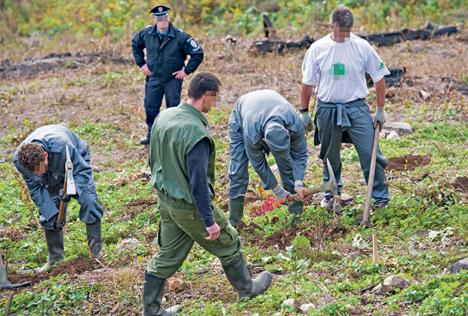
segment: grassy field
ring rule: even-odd
[[[422,155],[425,163],[403,171],[389,170],[389,186],[393,198],[389,207],[372,215],[372,227],[366,228],[356,225],[356,216],[362,211],[366,189],[355,150],[347,145],[342,152],[345,192],[355,197],[355,202],[336,216],[319,207],[319,196],[307,203],[300,228],[290,228],[286,207],[282,206],[260,216],[254,216],[265,192],[260,188],[259,179],[252,173],[244,228],[240,230],[244,252],[254,274],[265,269],[274,273],[273,285],[265,294],[249,301],[238,301],[215,258],[196,245],[178,273],[169,280],[164,305],[182,304],[184,315],[290,315],[301,314],[295,307],[282,303],[287,299],[295,299],[295,305],[312,304],[309,315],[466,315],[468,271],[452,274],[445,271],[455,262],[468,256],[467,240],[468,112],[466,99],[467,73],[467,30],[449,38],[404,43],[377,49],[388,66],[405,66],[408,72],[401,86],[388,89],[387,108],[391,121],[403,121],[412,125],[413,133],[395,140],[383,139],[380,146],[388,158],[409,155],[410,167],[415,155]],[[66,260],[53,273],[34,276],[32,286],[9,292],[0,292],[0,313],[4,315],[12,292],[11,314],[20,315],[140,315],[142,307],[141,296],[144,266],[159,249],[154,241],[158,227],[157,197],[148,184],[147,148],[137,145],[138,138],[144,135],[143,87],[144,79],[133,64],[124,61],[131,59],[128,43],[113,44],[97,40],[84,47],[70,41],[56,47],[43,42],[27,44],[28,49],[21,53],[12,49],[2,52],[3,57],[16,62],[28,57],[37,59],[51,52],[93,53],[98,57],[86,63],[67,61],[51,71],[25,74],[16,72],[6,73],[0,79],[0,153],[0,250],[7,255],[11,281],[25,280],[17,273],[22,269],[40,266],[48,257],[43,233],[37,222],[37,211],[10,159],[15,149],[28,133],[44,124],[59,123],[68,126],[90,144],[97,190],[105,211],[103,226],[104,256],[101,264],[89,261],[86,245],[85,225],[78,220],[79,204],[71,202],[65,234]],[[253,89],[270,88],[278,91],[294,104],[299,103],[300,67],[305,51],[283,55],[251,56],[246,53],[250,40],[240,38],[235,48],[226,47],[220,39],[201,38],[207,57],[200,69],[218,74],[223,83],[220,105],[208,115],[217,146],[217,203],[227,211],[227,167],[229,162],[227,124],[231,108],[237,97]],[[402,275],[411,282],[408,288],[386,295],[372,293],[371,288],[390,275]],[[309,134],[309,157],[306,180],[309,185],[321,182],[320,162]],[[371,234],[376,234],[379,248],[379,261],[372,263]],[[122,58],[124,62],[112,62],[116,56]],[[374,104],[373,91],[368,99]]]

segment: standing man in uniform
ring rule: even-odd
[[[66,127],[59,125],[48,125],[39,128],[32,132],[22,143],[16,151],[12,161],[26,182],[31,198],[39,209],[39,221],[44,229],[48,250],[48,262],[34,272],[48,272],[60,261],[64,260],[64,250],[63,227],[65,223],[65,215],[61,223],[58,223],[58,209],[61,199],[68,203],[70,196],[64,195],[62,191],[65,175],[65,164],[67,156],[67,148],[73,167],[73,177],[77,194],[75,197],[80,205],[79,217],[86,225],[88,244],[92,255],[99,259],[102,255],[101,220],[103,213],[102,207],[99,203],[92,174],[92,168],[90,164],[90,157],[89,146],[74,133]]]
[[[220,259],[224,272],[240,298],[250,298],[262,293],[270,286],[272,275],[265,271],[252,280],[243,257],[238,233],[227,221],[222,210],[212,202],[214,195],[215,167],[215,144],[210,131],[210,125],[203,114],[209,112],[216,101],[220,91],[220,80],[211,73],[200,73],[195,76],[190,83],[188,91],[188,101],[162,112],[156,119],[150,142],[150,166],[152,175],[151,182],[158,192],[159,197],[160,227],[158,236],[159,252],[150,262],[146,268],[143,294],[144,308],[144,315],[172,315],[180,308],[176,305],[169,310],[164,310],[161,305],[166,279],[172,276],[182,264],[195,242]]]
[[[357,151],[366,182],[368,179],[372,152],[374,128],[382,127],[387,118],[384,108],[385,98],[385,87],[384,76],[390,73],[375,50],[368,42],[352,33],[353,15],[347,7],[339,7],[331,13],[330,22],[333,29],[332,33],[313,43],[306,53],[302,67],[301,105],[302,117],[305,125],[312,126],[309,114],[307,113],[314,86],[317,94],[318,105],[314,123],[316,130],[314,137],[314,145],[321,144],[319,156],[322,160],[329,159],[338,183],[338,194],[342,191],[341,171],[342,167],[340,155],[341,142],[352,142]],[[390,199],[387,185],[385,181],[385,168],[388,163],[378,148],[373,191],[374,207],[386,207]],[[366,100],[368,93],[365,76],[367,72],[375,83],[377,98],[377,110],[372,119]],[[322,206],[328,205],[331,200],[331,192],[327,192]],[[324,164],[323,172],[324,182],[330,177]]]
[[[272,90],[265,89],[253,91],[242,96],[235,103],[229,122],[230,144],[230,156],[229,177],[230,181],[229,194],[229,221],[234,227],[240,223],[243,214],[245,195],[249,181],[248,166],[249,161],[261,179],[263,188],[267,190],[272,190],[278,199],[286,200],[292,194],[297,193],[302,197],[305,190],[304,179],[308,154],[305,132],[302,121],[294,108],[283,96]],[[299,224],[303,208],[303,201],[293,201],[288,204],[288,211],[294,215],[293,225]],[[271,152],[276,161],[283,186],[279,185],[277,180],[267,163],[267,155]]]
[[[166,105],[167,108],[174,107],[180,103],[182,84],[184,78],[195,71],[203,60],[204,53],[202,48],[195,39],[181,30],[174,27],[169,18],[168,11],[171,9],[165,5],[157,5],[149,12],[153,14],[155,21],[155,25],[150,25],[137,33],[132,40],[132,49],[135,62],[146,77],[144,105],[146,115],[147,131],[146,137],[140,140],[140,144],[145,145],[149,144],[152,126],[155,119],[159,113],[163,97],[165,95]],[[185,61],[189,55],[190,59],[185,66]],[[146,60],[145,57],[144,48],[146,51]]]

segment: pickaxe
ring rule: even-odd
[[[327,157],[327,168],[329,176],[329,180],[321,186],[318,186],[307,189],[303,192],[302,197],[303,200],[307,198],[312,195],[322,191],[324,186],[331,189],[331,191],[333,195],[333,211],[335,211],[337,206],[335,201],[339,198],[337,194],[337,184],[331,164]],[[293,197],[293,201],[298,199],[298,195],[296,194],[289,197],[289,198]],[[337,207],[341,207],[340,203]]]
[[[65,177],[64,181],[63,192],[62,191],[63,196],[61,199],[59,208],[57,225],[61,225],[62,224],[64,213],[66,203],[64,197],[67,196],[76,195],[76,191],[75,184],[73,176],[73,164],[70,157],[68,146],[66,146],[66,152],[65,173]]]

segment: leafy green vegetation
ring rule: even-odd
[[[277,28],[302,33],[317,28],[318,23],[327,22],[332,9],[341,4],[347,5],[355,11],[359,27],[363,25],[368,32],[400,28],[404,26],[419,27],[428,21],[435,23],[451,23],[464,20],[460,10],[466,5],[466,0],[437,0],[416,1],[412,0],[394,1],[347,0],[343,1],[312,1],[298,0],[290,1],[282,0],[266,1],[262,0],[252,1],[243,0],[234,2],[225,0],[179,1],[169,1],[173,8],[173,18],[179,26],[191,32],[199,30],[215,35],[227,32],[243,35],[253,33],[257,35],[262,32],[262,13],[268,13]],[[27,0],[20,1],[4,0],[0,8],[1,28],[8,31],[9,37],[40,35],[52,36],[68,34],[84,40],[89,35],[99,38],[104,36],[116,40],[128,37],[136,31],[152,21],[148,13],[153,4],[135,0],[125,1],[118,0],[104,1],[49,1]]]

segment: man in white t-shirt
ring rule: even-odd
[[[339,7],[332,12],[330,19],[333,32],[312,44],[305,56],[302,67],[301,107],[300,112],[305,128],[311,130],[315,124],[314,145],[321,144],[319,156],[324,162],[329,158],[338,183],[338,194],[342,191],[340,150],[342,141],[354,143],[366,181],[368,179],[373,142],[374,128],[385,123],[387,116],[384,109],[385,95],[385,87],[384,76],[390,73],[375,50],[368,42],[352,33],[351,28],[353,24],[353,14],[348,8]],[[378,148],[377,159],[373,189],[374,207],[386,207],[390,198],[388,187],[385,182],[385,169],[387,161]],[[372,119],[366,100],[368,93],[365,76],[367,72],[375,83],[377,98],[377,111]],[[312,124],[308,111],[309,103],[314,87],[318,99],[315,119]],[[329,205],[332,193],[328,192],[322,202],[323,206]],[[322,172],[324,181],[328,181],[329,177],[325,164]]]

